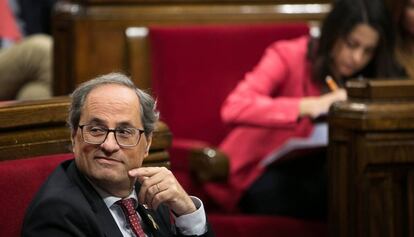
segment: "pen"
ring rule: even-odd
[[[335,91],[338,90],[338,86],[332,77],[328,75],[325,80],[328,86],[331,91]]]

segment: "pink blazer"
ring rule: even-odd
[[[222,117],[225,122],[232,124],[234,128],[220,145],[220,149],[230,156],[230,168],[229,179],[226,184],[209,184],[205,186],[206,190],[217,203],[230,211],[234,209],[242,193],[261,175],[264,169],[259,163],[264,157],[279,147],[287,140],[292,137],[299,137],[308,136],[312,130],[312,122],[307,118],[299,118],[299,100],[305,96],[320,96],[320,87],[311,80],[310,64],[307,58],[308,36],[290,40],[277,41],[268,47],[264,55],[257,66],[250,72],[246,74],[245,78],[237,85],[224,102],[222,109]]]

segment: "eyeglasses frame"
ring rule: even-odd
[[[104,140],[100,143],[92,143],[85,140],[83,132],[83,128],[86,126],[93,126],[90,124],[84,124],[82,125],[78,125],[78,126],[81,130],[81,136],[84,142],[88,144],[95,145],[99,145],[103,144],[106,140],[110,132],[112,132],[114,133],[114,137],[118,145],[119,146],[125,148],[130,148],[135,146],[140,142],[142,135],[145,131],[142,129],[137,128],[133,127],[128,127],[138,131],[139,137],[137,141],[134,145],[121,145],[118,141],[116,134],[116,131],[120,129],[118,128],[112,129],[106,128],[106,134]]]

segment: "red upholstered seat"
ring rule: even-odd
[[[0,213],[0,236],[9,237],[19,237],[22,223],[26,209],[33,197],[47,177],[62,161],[73,158],[73,154],[53,154],[55,155],[42,156],[25,159],[0,162],[0,198],[2,206]]]
[[[221,122],[219,111],[222,103],[228,94],[252,67],[257,64],[266,47],[276,40],[297,37],[307,33],[309,28],[306,23],[294,24],[241,25],[215,26],[157,27],[150,27],[150,37],[152,68],[152,78],[153,90],[158,99],[158,105],[161,112],[162,120],[168,124],[175,138],[173,142],[178,142],[183,139],[198,140],[217,146],[230,129]]]
[[[190,174],[187,158],[189,147],[218,146],[230,129],[220,120],[220,107],[229,93],[243,77],[245,73],[252,69],[258,62],[266,47],[276,40],[287,39],[300,36],[308,33],[309,27],[306,23],[286,24],[273,24],[199,26],[164,26],[150,27],[150,48],[151,56],[153,93],[157,98],[162,120],[168,124],[173,135],[173,145],[170,153],[172,170],[188,192],[202,198],[205,204],[217,236],[250,236],[258,234],[262,236],[325,236],[327,232],[325,224],[280,217],[248,216],[240,213],[230,213],[224,214],[194,181]]]

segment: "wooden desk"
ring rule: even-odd
[[[329,148],[328,146],[330,209],[329,217],[330,237],[372,237],[382,236],[387,237],[414,236],[414,80],[407,80],[403,81],[357,81],[348,84],[349,101],[334,104],[331,108],[329,115]]]

